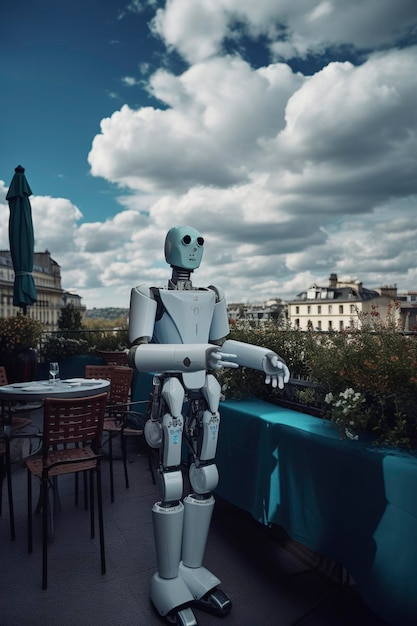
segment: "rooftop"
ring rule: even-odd
[[[116,500],[112,505],[110,499],[107,462],[103,463],[104,507],[107,573],[101,577],[98,539],[90,540],[88,514],[82,506],[76,507],[73,500],[73,478],[59,482],[62,511],[57,513],[54,535],[49,548],[49,585],[47,591],[41,591],[41,563],[40,516],[34,516],[34,554],[27,554],[26,527],[26,471],[19,462],[14,465],[13,478],[16,530],[16,542],[10,540],[6,488],[3,495],[3,514],[0,519],[1,585],[1,626],[81,626],[95,624],[102,626],[126,625],[147,626],[168,623],[154,611],[149,598],[149,580],[156,568],[151,513],[152,506],[159,496],[151,478],[146,451],[142,441],[129,439],[129,464],[130,490],[125,489],[121,461],[115,461]],[[324,598],[325,602],[301,621],[306,626],[386,626],[384,622],[370,611],[361,601],[352,584],[342,593],[336,594],[336,581],[331,575],[335,570],[328,564],[321,569],[322,560],[288,539],[279,528],[269,529],[259,524],[248,514],[217,498],[204,564],[222,580],[222,588],[231,598],[233,605],[231,613],[221,620],[195,609],[199,626],[256,626],[271,625],[290,626]],[[33,422],[41,422],[41,410],[32,412]]]

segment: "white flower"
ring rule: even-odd
[[[333,401],[334,397],[332,393],[330,392],[328,393],[327,393],[324,400],[325,400],[326,404],[331,404]]]
[[[358,440],[358,435],[353,433],[347,428],[345,428],[345,433],[346,437],[352,440]]]

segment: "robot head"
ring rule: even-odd
[[[169,230],[166,236],[165,245],[165,258],[168,264],[172,266],[192,271],[199,267],[204,249],[204,239],[196,229],[186,226],[178,226]]]

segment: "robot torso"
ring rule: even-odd
[[[210,332],[215,306],[215,293],[209,289],[203,289],[182,291],[159,289],[156,296],[160,298],[158,319],[155,322],[154,332],[152,342],[161,344],[208,343],[210,336]]]

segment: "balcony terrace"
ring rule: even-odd
[[[41,560],[40,515],[34,520],[34,553],[27,554],[26,532],[26,471],[19,462],[14,465],[13,478],[16,530],[16,542],[10,540],[6,488],[4,493],[3,513],[0,523],[1,585],[1,626],[81,626],[93,624],[104,626],[147,626],[168,623],[154,611],[149,598],[149,580],[156,568],[151,515],[152,504],[159,498],[149,472],[147,454],[139,440],[129,439],[129,462],[130,490],[125,490],[121,461],[115,462],[116,501],[111,505],[107,463],[103,462],[103,486],[107,571],[103,577],[100,573],[98,539],[90,540],[88,514],[82,506],[74,507],[72,478],[59,484],[63,512],[57,515],[54,536],[49,551],[49,585],[47,591],[41,591]],[[216,505],[204,564],[222,580],[222,589],[232,598],[232,612],[221,620],[195,609],[200,626],[259,626],[270,625],[291,626],[323,597],[329,599],[301,621],[307,626],[382,626],[386,623],[369,610],[361,601],[352,583],[344,593],[334,594],[337,585],[331,576],[333,569],[329,564],[324,568],[317,568],[323,563],[318,557],[292,542],[278,528],[268,529],[255,521],[250,515],[218,498]],[[42,411],[36,409],[31,416],[35,423],[41,423]]]

